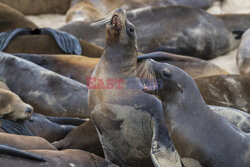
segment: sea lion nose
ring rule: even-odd
[[[26,112],[31,114],[33,111],[33,109],[29,107],[27,109],[26,107]]]

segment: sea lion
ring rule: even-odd
[[[249,152],[250,148],[250,135],[239,130],[227,120],[214,112],[207,106],[200,93],[198,88],[192,78],[186,73],[177,67],[164,63],[160,63],[150,60],[146,63],[150,63],[150,67],[156,78],[162,79],[161,88],[148,90],[147,88],[144,92],[152,93],[156,92],[162,101],[162,104],[169,133],[176,149],[181,157],[191,159],[198,162],[202,166],[206,167],[207,166],[211,167],[216,166],[239,166],[246,167],[250,165],[250,156]]]
[[[3,120],[0,120],[1,125],[1,129],[3,129],[3,132],[10,133],[8,134],[13,134],[29,136],[37,136],[45,139],[50,142],[52,142],[57,141],[62,139],[71,131],[75,128],[75,126],[69,125],[62,125],[52,122],[44,116],[39,114],[33,114],[31,118],[30,119],[23,122],[18,122],[18,123],[10,121]],[[60,120],[59,117],[58,120]]]
[[[33,113],[33,109],[30,105],[23,102],[21,98],[14,93],[10,91],[7,85],[6,84],[4,79],[0,78],[0,118],[9,119],[7,120],[16,121],[23,121],[29,119]]]
[[[138,87],[133,88],[128,86],[126,89],[124,81],[128,78],[134,78],[136,82],[140,80],[136,76],[137,53],[136,38],[136,33],[133,25],[126,17],[125,11],[119,8],[115,10],[111,19],[106,26],[106,42],[103,54],[92,75],[93,80],[100,81],[100,83],[95,85],[90,79],[88,98],[89,110],[91,113],[91,118],[98,132],[98,135],[104,151],[105,158],[110,161],[121,166],[153,166],[153,162],[157,166],[165,165],[166,166],[181,166],[180,159],[173,146],[170,138],[166,128],[160,101],[154,96],[148,95],[141,90],[142,84],[138,82]],[[104,85],[108,80],[112,84]]]
[[[87,121],[88,121],[88,119],[84,119],[71,117],[58,117],[46,116],[47,119],[54,123],[61,125],[66,125],[79,126]]]
[[[65,150],[61,151],[45,150],[28,150],[25,152],[27,152],[32,155],[33,154],[38,155],[43,158],[46,162],[32,161],[31,160],[27,158],[23,158],[13,155],[11,155],[13,156],[0,154],[0,158],[1,164],[2,167],[10,167],[8,166],[17,167],[38,167],[36,166],[43,167],[58,167],[56,166],[65,167],[93,167],[91,166],[105,167],[109,166],[110,167],[118,167],[117,165],[109,163],[102,158],[90,153],[84,151],[78,150]]]
[[[103,48],[97,46],[93,44],[91,44],[86,41],[79,39],[77,39],[73,36],[67,33],[60,32],[49,28],[36,29],[34,30],[26,28],[20,28],[9,32],[5,32],[0,34],[0,40],[4,41],[0,44],[0,50],[9,53],[20,53],[43,54],[73,54],[84,55],[90,57],[101,57],[102,51],[103,53]]]
[[[83,117],[88,117],[86,110],[87,110],[87,87],[80,83],[47,70],[35,64],[17,57],[4,53],[0,52],[0,77],[4,78],[7,84],[13,92],[20,96],[24,101],[32,105],[36,113],[38,113],[50,116]]]
[[[193,78],[198,78],[207,76],[220,75],[224,74],[228,74],[228,72],[227,72],[216,65],[204,60],[187,56],[178,55],[164,52],[155,52],[151,53],[142,55],[139,55],[137,59],[139,63],[140,62],[150,58],[156,61],[164,63],[168,63],[174,65],[188,73]]]
[[[239,75],[220,75],[218,76],[213,76],[202,78],[195,79],[195,81],[206,103],[210,105],[222,106],[235,108],[241,110],[245,112],[250,113],[250,102],[249,104],[250,98],[249,86],[250,80],[250,76],[244,75],[245,76]]]
[[[250,14],[222,14],[218,15],[213,15],[217,18],[221,20],[222,20],[222,21],[226,27],[230,32],[236,31],[240,31],[243,32],[247,30],[250,26]]]
[[[35,15],[51,13],[65,14],[69,8],[71,0],[52,0],[54,1],[48,0],[35,0],[37,1],[29,0],[0,0],[0,2],[10,6],[14,8],[22,13],[26,15]]]
[[[3,144],[23,150],[58,150],[46,140],[40,137],[34,136],[26,136],[3,133],[0,133],[0,143]]]
[[[165,7],[152,7],[136,9],[129,12],[127,14],[128,19],[137,27],[138,41],[139,52],[146,53],[157,51],[162,51],[206,59],[210,59],[226,53],[239,45],[239,40],[236,40],[234,35],[232,32],[228,31],[224,24],[219,20],[205,12],[201,10],[180,6],[169,6]],[[110,15],[106,19],[93,23],[78,22],[70,23],[60,28],[60,30],[68,32],[79,38],[83,39],[100,46],[104,46],[105,40],[103,35],[105,29],[103,24],[110,20]]]
[[[69,133],[65,138],[59,141],[51,143],[59,150],[70,149],[78,149],[82,150],[87,151],[94,154],[99,156],[104,157],[103,152],[102,146],[99,140],[97,132],[94,125],[91,120],[89,120],[76,128]]]
[[[238,50],[236,59],[237,63],[238,71],[239,69],[240,73],[244,75],[245,74],[249,74],[250,76],[250,51],[249,47],[250,43],[250,27],[243,35],[243,37],[242,37],[240,45]]]
[[[0,3],[0,9],[1,7],[0,14],[0,32],[3,32],[13,30],[17,28],[37,28],[37,26],[32,22],[26,18],[25,17],[23,14],[8,6],[2,3]]]
[[[70,55],[48,55],[26,54],[15,54],[15,56],[28,60],[42,67],[60,74],[80,82],[86,85],[88,84],[88,78],[91,77],[93,71],[95,67],[99,60],[98,58],[89,58],[84,56]],[[190,74],[193,78],[197,78],[202,77],[214,75],[228,74],[227,72],[215,65],[206,61],[200,59],[184,56],[177,55],[164,52],[157,52],[138,56],[137,61],[140,62],[145,59],[150,58],[162,62],[166,62],[174,65],[182,69]],[[138,64],[138,69],[140,66]]]

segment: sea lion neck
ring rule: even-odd
[[[137,56],[137,52],[136,49],[132,49],[130,46],[126,46],[117,44],[118,45],[113,45],[105,48],[103,54],[101,58],[101,61],[105,64],[108,64],[108,66],[106,65],[103,67],[110,75],[113,75],[118,74],[120,78],[132,77],[136,77]]]

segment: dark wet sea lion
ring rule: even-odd
[[[138,82],[138,87],[133,88],[129,87],[125,88],[125,80],[128,78],[134,78],[136,82],[140,80],[136,77],[137,52],[136,39],[136,35],[134,27],[126,18],[125,11],[121,9],[116,9],[112,18],[106,26],[106,42],[103,54],[92,76],[95,80],[105,82],[109,80],[112,84],[106,87],[101,83],[96,85],[96,90],[90,80],[88,96],[89,110],[91,113],[91,117],[98,132],[99,138],[103,148],[105,158],[110,161],[121,166],[153,166],[153,162],[157,166],[163,165],[181,166],[180,160],[178,155],[173,147],[167,131],[163,115],[160,101],[154,96],[148,95],[141,90],[142,84]]]
[[[37,28],[37,26],[29,20],[21,13],[10,7],[2,3],[0,3],[0,32],[3,32],[13,30],[17,28]]]
[[[149,59],[150,66],[156,77],[163,79],[162,87],[156,90],[158,96],[161,98],[168,129],[170,135],[175,147],[182,158],[188,158],[198,162],[204,167],[227,166],[239,166],[246,167],[250,165],[250,156],[249,152],[250,148],[250,135],[239,130],[227,120],[214,112],[208,107],[202,97],[196,84],[188,74],[174,66],[164,63],[159,63]],[[151,90],[145,92],[155,92]]]
[[[154,52],[147,54],[138,56],[138,62],[145,60],[150,58],[156,61],[164,63],[168,63],[174,65],[188,73],[193,78],[198,78],[207,76],[220,75],[224,74],[228,74],[229,73],[214,64],[211,63],[200,59],[191,57],[178,55],[164,52]]]
[[[3,144],[23,150],[58,150],[46,140],[40,137],[34,136],[26,136],[3,133],[0,133],[0,143]]]
[[[54,1],[48,0],[7,0],[0,0],[0,2],[1,2],[14,8],[22,13],[26,15],[35,15],[51,13],[57,13],[62,14],[66,13],[70,5],[70,0],[52,0]]]
[[[240,40],[235,40],[234,35],[229,31],[221,21],[203,11],[186,7],[178,6],[170,6],[166,7],[144,8],[136,9],[127,13],[127,17],[134,24],[137,29],[139,51],[143,53],[147,53],[155,51],[163,51],[205,59],[209,59],[224,54],[238,46]],[[68,32],[80,38],[96,44],[100,46],[104,46],[105,40],[104,35],[105,29],[103,24],[109,20],[109,16],[108,18],[97,23],[90,23],[78,22],[70,23],[60,28],[60,30]]]
[[[246,74],[250,75],[250,47],[249,49],[250,41],[250,27],[243,35],[238,51],[236,59],[237,63],[237,66],[240,73],[244,75],[245,74]]]
[[[7,120],[16,121],[23,121],[29,119],[33,113],[33,109],[30,105],[23,102],[21,98],[14,93],[10,91],[7,85],[6,84],[4,79],[0,78],[0,118],[9,119]]]
[[[43,167],[91,167],[95,166],[102,167],[117,167],[117,165],[112,164],[106,161],[102,158],[90,153],[84,151],[78,150],[65,150],[61,151],[45,150],[27,150],[28,154],[29,153],[35,154],[40,156],[46,160],[46,162],[32,161],[28,159],[20,158],[16,156],[12,156],[4,155],[0,154],[1,167],[10,167],[8,166],[17,167],[38,167],[36,166]]]
[[[69,125],[78,126],[86,122],[89,119],[84,119],[72,117],[58,117],[46,116],[46,118],[52,122],[53,122],[60,125]]]
[[[76,128],[69,133],[65,138],[59,141],[52,143],[56,148],[60,150],[69,149],[78,149],[82,150],[87,151],[94,154],[99,156],[104,157],[103,152],[102,146],[99,140],[97,132],[94,125],[91,120],[89,120]]]
[[[33,106],[35,112],[50,116],[83,117],[87,117],[89,116],[86,111],[87,109],[87,87],[80,83],[57,74],[51,71],[49,71],[30,62],[5,53],[0,52],[0,77],[4,78],[7,84],[13,92],[20,96],[23,100]]]
[[[224,14],[220,15],[215,15],[216,18],[220,19],[224,23],[228,30],[232,32],[236,30],[239,31],[246,31],[250,26],[250,14]]]
[[[62,125],[52,122],[44,116],[39,114],[33,114],[31,118],[30,119],[23,122],[16,123],[11,121],[7,121],[2,119],[0,120],[1,126],[1,127],[6,133],[13,134],[29,136],[36,136],[41,137],[45,139],[50,142],[52,142],[60,140],[64,138],[69,132],[75,128],[75,126],[69,125]]]
[[[202,78],[195,79],[195,81],[204,99],[207,104],[212,105],[222,106],[235,108],[244,111],[248,113],[250,113],[250,93],[249,88],[250,80],[250,76],[244,75],[221,75],[217,76],[213,76]]]

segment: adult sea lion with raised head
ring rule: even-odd
[[[157,166],[165,165],[181,166],[180,159],[173,146],[168,134],[166,127],[166,123],[162,113],[161,102],[155,97],[144,93],[141,89],[142,85],[136,77],[137,51],[137,41],[134,26],[129,22],[123,9],[115,10],[111,19],[106,26],[106,42],[104,51],[102,56],[92,75],[93,79],[101,82],[96,85],[89,84],[88,101],[91,117],[98,132],[99,138],[103,148],[105,158],[110,161],[121,166],[153,166],[153,162]],[[139,84],[137,88],[126,87],[123,83],[127,78],[134,78]],[[106,86],[100,83],[108,81],[112,83]]]
[[[227,120],[214,112],[207,106],[201,95],[197,86],[190,76],[180,69],[174,66],[164,63],[159,63],[148,59],[149,67],[156,77],[163,79],[163,83],[161,83],[161,88],[149,90],[145,88],[145,92],[152,93],[156,93],[161,98],[165,116],[167,123],[168,131],[175,146],[185,165],[185,160],[191,159],[204,167],[227,166],[239,166],[246,167],[250,165],[250,156],[249,152],[250,148],[250,135],[241,131],[234,126]]]

